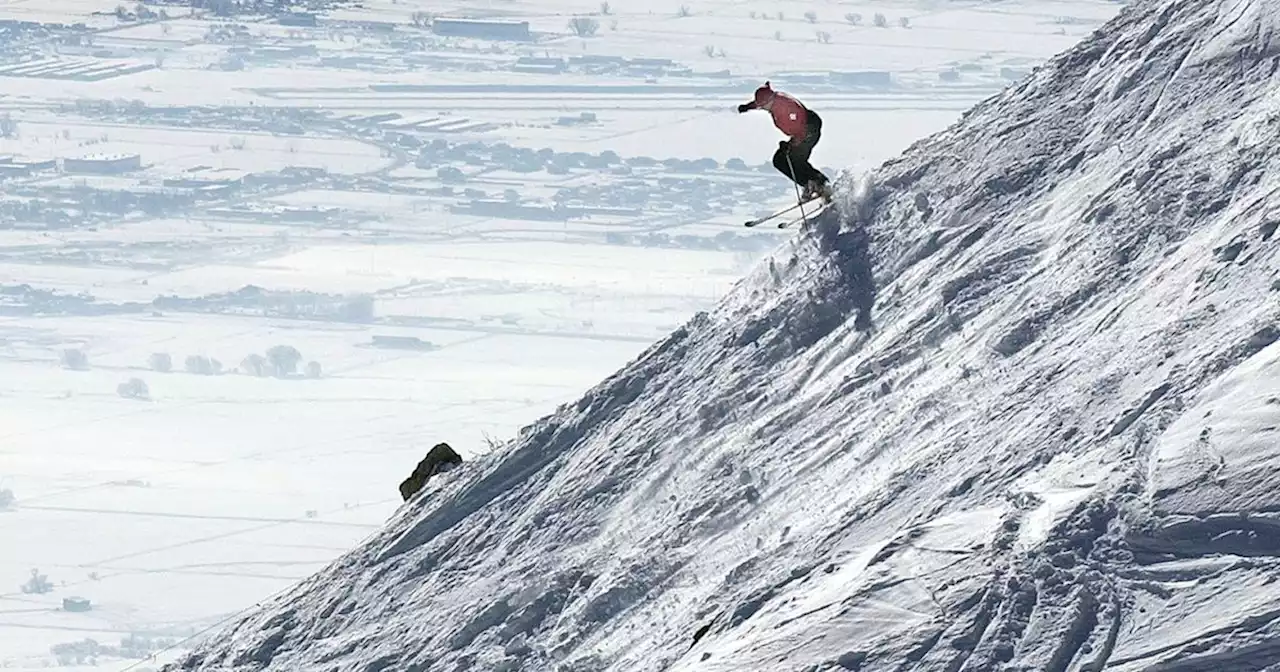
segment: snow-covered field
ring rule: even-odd
[[[0,183],[0,669],[154,669],[255,604],[321,571],[335,558],[377,536],[401,504],[397,486],[431,445],[445,440],[471,461],[581,394],[722,297],[791,231],[742,229],[742,219],[785,205],[794,193],[778,174],[753,169],[769,159],[779,136],[765,115],[732,112],[760,81],[791,82],[826,120],[815,164],[869,170],[1010,82],[1000,68],[1027,68],[1077,40],[1117,11],[1115,4],[1090,0],[942,6],[937,3],[660,3],[601,11],[599,2],[422,3],[379,0],[336,11],[318,28],[282,26],[256,16],[242,21],[248,38],[215,34],[236,22],[186,16],[187,8],[165,5],[172,18],[151,22],[120,21],[98,2],[0,2],[0,19],[88,25],[91,44],[42,35],[6,49],[4,64],[39,58],[67,61],[44,77],[0,75],[0,163],[72,159],[93,154],[140,154],[142,169],[107,175],[69,174],[55,167]],[[493,123],[482,130],[420,133],[419,141],[637,158],[744,160],[752,171],[649,166],[526,171],[476,154],[423,155],[386,132],[395,122],[335,121],[343,116],[388,113],[423,119],[441,111]],[[700,72],[732,70],[731,78],[511,73],[515,58],[545,54],[667,58]],[[404,49],[391,43],[430,34],[407,26],[414,11],[522,18],[544,34],[536,44],[454,39]],[[325,293],[321,305],[369,296],[373,315],[353,320],[268,312],[251,296],[223,305],[208,297],[246,289]],[[508,199],[510,193],[541,204],[569,192],[573,202],[619,209],[568,221],[454,212],[468,198]],[[887,90],[806,89],[805,76],[866,69],[888,69],[897,82]],[[953,547],[982,536],[991,514],[967,512],[929,527],[931,545]],[[283,344],[299,351],[299,376],[251,376],[246,358]],[[53,79],[97,61],[157,66],[96,81]],[[506,87],[502,93],[380,90],[370,84],[469,86],[478,83]],[[184,199],[182,179],[235,183],[230,195]],[[603,27],[589,40],[566,34],[570,17],[595,12]],[[1048,485],[1044,500],[1064,508],[1084,495],[1068,485]],[[398,22],[391,38],[338,20]],[[186,371],[188,357],[218,360],[218,375]],[[476,65],[474,70],[434,69],[425,60],[454,58]],[[311,47],[302,57],[254,56],[254,50]],[[121,384],[144,380],[145,399],[122,397]],[[48,592],[23,591],[34,571],[50,581]],[[1046,504],[1036,518],[1047,535],[1058,510]],[[599,82],[640,88],[627,94],[590,91]],[[71,596],[90,600],[87,613],[63,609]],[[557,122],[585,111],[597,116],[585,126]],[[441,176],[447,165],[470,175],[460,184]],[[909,621],[892,609],[859,618]],[[294,169],[323,169],[323,177],[280,176]],[[853,579],[847,566],[826,578],[834,585]],[[546,86],[585,86],[571,93],[538,93]],[[84,353],[85,366],[70,366],[67,350]],[[643,88],[707,86],[705,93]],[[173,370],[156,370],[156,355],[167,355]],[[874,13],[886,13],[889,26],[870,26]],[[136,651],[162,652],[155,661],[136,658]],[[936,557],[902,559],[928,568]],[[1167,459],[1190,465],[1176,446]],[[332,59],[363,59],[365,70]],[[638,200],[610,201],[626,189]]]
[[[1113,22],[1021,83],[874,172],[843,181],[839,203],[747,275],[713,310],[697,316],[577,400],[525,430],[516,442],[439,479],[371,540],[208,641],[174,670],[428,670],[931,672],[970,670],[1081,672],[1266,671],[1280,669],[1280,596],[1276,433],[1280,423],[1280,155],[1275,150],[1278,5],[1265,0],[1137,0]]]
[[[345,139],[277,137],[267,133],[186,129],[143,128],[114,124],[71,123],[46,113],[24,116],[21,125],[21,136],[16,138],[0,138],[0,155],[14,155],[36,160],[85,156],[98,154],[140,153],[143,165],[158,174],[169,176],[200,166],[209,170],[247,171],[277,170],[289,166],[321,167],[335,173],[357,173],[374,172],[390,163],[375,146]]]

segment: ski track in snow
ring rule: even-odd
[[[1262,0],[1138,0],[1087,40],[866,177],[840,176],[840,201],[742,281],[716,310],[698,316],[577,401],[528,428],[504,450],[438,478],[368,543],[211,639],[173,670],[799,671],[1140,670],[1265,670],[1280,662],[1280,359],[1279,174],[1275,141],[1280,131],[1280,5]]]

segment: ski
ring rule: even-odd
[[[798,222],[816,217],[825,211],[832,204],[829,202],[823,202],[814,211],[806,211],[803,216],[797,216],[781,222],[777,225],[779,229],[784,229]]]
[[[804,202],[795,204],[783,209],[768,215],[751,220],[746,221],[744,225],[749,228],[777,218],[801,207],[806,206],[816,201],[822,200],[822,196],[817,196]],[[786,228],[780,225],[780,228]]]

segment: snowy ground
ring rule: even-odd
[[[1276,431],[1280,424],[1280,208],[1274,79],[1280,8],[1266,0],[1146,0],[1018,86],[861,180],[846,180],[839,204],[760,264],[718,304],[504,448],[438,480],[370,541],[215,637],[172,670],[427,669],[797,672],[1092,671],[1140,672],[1259,671],[1280,669],[1280,600]]]
[[[47,113],[33,113],[22,117],[20,138],[0,138],[0,155],[14,155],[36,160],[103,154],[139,153],[149,172],[170,177],[203,165],[208,170],[245,172],[281,169],[288,166],[322,167],[334,173],[357,173],[372,172],[390,163],[375,146],[344,139],[278,137],[268,133],[132,127],[121,124],[74,123]]]
[[[244,71],[219,71],[234,44],[204,41],[212,22],[187,16],[138,26],[90,14],[98,4],[60,1],[51,4],[0,3],[0,18],[86,24],[98,31],[91,49],[43,41],[21,55],[64,61],[54,75],[100,59],[161,66],[99,81],[3,76],[4,110],[18,124],[16,136],[0,139],[0,154],[27,160],[138,152],[145,169],[121,177],[44,173],[4,183],[0,198],[20,201],[53,192],[74,200],[79,190],[160,189],[164,179],[196,175],[229,179],[293,166],[328,170],[330,183],[297,183],[156,216],[133,212],[82,227],[0,226],[0,286],[93,295],[96,307],[147,304],[161,295],[191,299],[246,287],[374,296],[376,321],[356,323],[143,308],[102,316],[82,308],[36,315],[0,310],[0,488],[16,498],[0,520],[0,669],[41,669],[56,660],[50,648],[90,638],[113,647],[129,636],[152,638],[151,650],[180,642],[311,575],[379,529],[400,503],[396,486],[431,444],[446,439],[470,459],[567,402],[721,297],[772,247],[791,235],[769,229],[741,246],[704,244],[726,234],[743,235],[742,219],[788,202],[791,188],[770,173],[701,173],[640,169],[628,176],[589,170],[527,173],[450,161],[480,175],[462,187],[545,200],[561,189],[647,182],[653,191],[641,215],[609,214],[564,223],[451,213],[434,163],[422,167],[361,127],[307,127],[303,133],[238,124],[264,107],[337,116],[388,112],[424,118],[441,111],[496,124],[487,130],[422,138],[638,157],[767,161],[779,137],[765,116],[731,111],[765,77],[785,83],[789,72],[886,68],[903,82],[895,91],[815,91],[803,97],[823,112],[827,127],[814,161],[830,168],[870,169],[1000,88],[1000,67],[1027,67],[1085,34],[1116,9],[1105,2],[1029,2],[943,8],[911,3],[825,3],[810,23],[805,3],[692,3],[692,16],[677,18],[680,2],[641,11],[616,9],[595,38],[548,35],[536,46],[456,40],[404,55],[379,36],[344,27],[300,29],[247,20],[250,34],[276,45],[316,45],[320,56],[383,59],[366,70],[309,60],[249,63]],[[544,54],[669,57],[699,71],[733,70],[731,81],[662,77],[658,85],[707,85],[709,93],[538,93],[535,87],[616,82],[646,87],[644,80],[510,73],[515,57]],[[260,378],[233,371],[246,356],[283,343],[322,367],[319,379]],[[503,13],[530,20],[535,30],[564,33],[573,14],[600,11],[599,3],[522,3],[502,3]],[[407,21],[414,10],[449,8],[381,1],[334,14],[341,19]],[[133,102],[151,107],[204,106],[222,113],[185,126],[125,111]],[[475,84],[509,86],[507,93],[377,91],[368,84]],[[338,209],[334,220],[235,214],[243,206]],[[911,28],[852,26],[843,15],[877,13],[910,17]],[[413,336],[438,346],[428,352],[373,347],[374,336]],[[227,371],[217,376],[186,373],[182,362],[193,355],[218,359]],[[415,59],[470,58],[479,71],[435,71]],[[680,190],[694,179],[725,187],[710,205]],[[116,387],[134,377],[147,382],[149,400],[121,398]],[[54,583],[48,594],[22,592],[33,568]],[[107,653],[96,656],[96,670],[120,670],[136,662]],[[88,370],[71,370],[59,360],[68,347],[86,353]],[[75,100],[113,101],[115,112],[75,109]],[[70,595],[92,600],[90,613],[60,610]],[[597,113],[591,126],[560,126],[557,118]],[[608,236],[667,236],[664,243],[619,243]],[[153,371],[148,358],[170,354],[174,372]],[[969,64],[958,82],[941,82],[938,73]],[[478,17],[488,10],[460,4],[455,10]],[[936,533],[945,540],[959,528],[941,525]],[[766,9],[787,18],[749,18]]]

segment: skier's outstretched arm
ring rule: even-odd
[[[744,113],[753,109],[757,109],[757,104],[753,101],[741,104],[737,107],[738,113]]]

